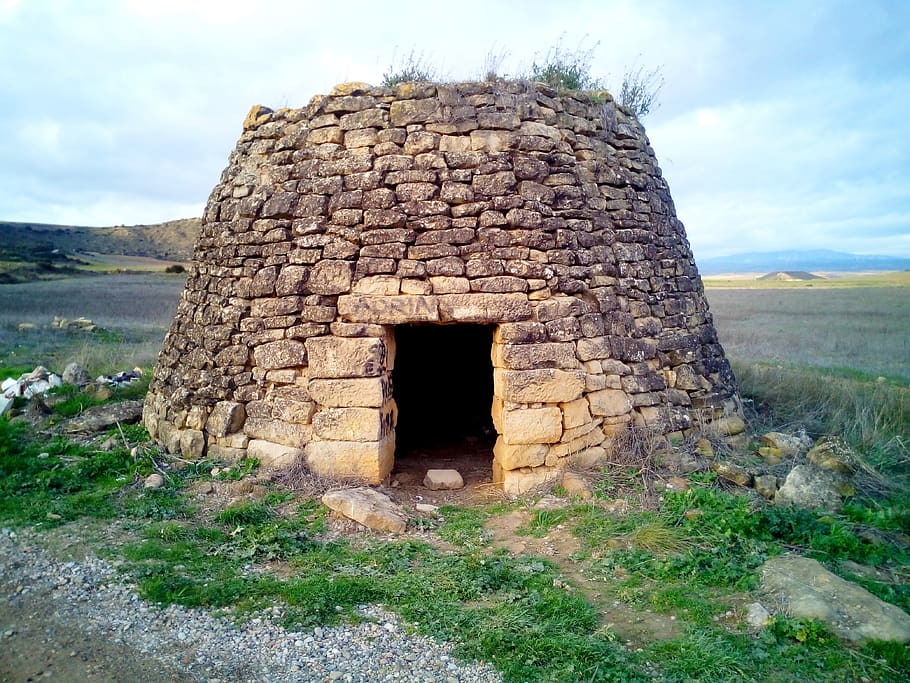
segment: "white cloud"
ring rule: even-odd
[[[346,79],[378,82],[396,53],[421,52],[449,79],[477,77],[486,51],[496,47],[509,53],[501,71],[514,74],[562,38],[565,49],[594,47],[592,72],[616,86],[629,65],[663,66],[662,106],[647,119],[648,132],[698,256],[764,247],[889,245],[909,255],[910,167],[910,77],[905,73],[910,51],[901,28],[910,22],[910,8],[887,2],[824,4],[801,0],[790,3],[658,2],[579,0],[570,3],[467,0],[452,7],[411,0],[393,3],[236,2],[225,0],[130,0],[124,4],[97,0],[45,0],[27,3],[0,0],[0,156],[0,218],[83,223],[134,223],[171,218],[192,207],[197,214],[225,164],[250,104],[303,107],[311,97]]]

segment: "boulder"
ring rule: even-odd
[[[91,383],[91,377],[86,369],[77,363],[73,362],[67,365],[63,371],[62,378],[64,383],[74,385],[81,387],[85,386]]]
[[[400,533],[405,531],[407,524],[407,519],[400,507],[391,501],[389,497],[373,489],[365,487],[330,491],[322,496],[322,502],[331,509],[373,530]]]
[[[864,589],[831,573],[815,560],[793,555],[782,555],[768,560],[760,569],[762,589],[782,601],[787,613],[795,617],[816,619],[828,625],[835,634],[849,641],[877,640],[904,643],[910,641],[910,616],[894,605],[882,601]]]
[[[780,457],[784,458],[797,456],[806,451],[811,443],[810,439],[803,432],[798,435],[794,435],[778,432],[770,432],[763,435],[761,439],[765,448],[775,449]]]
[[[787,504],[810,508],[819,508],[831,511],[839,511],[843,505],[842,499],[845,486],[843,479],[832,473],[812,465],[797,465],[791,471],[774,497],[774,503],[786,505]]]
[[[809,451],[806,456],[810,462],[822,469],[845,474],[854,471],[857,457],[854,451],[843,439],[836,437],[822,437]]]

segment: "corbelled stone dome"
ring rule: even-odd
[[[632,422],[672,433],[739,411],[734,380],[717,337],[687,239],[643,128],[605,92],[558,93],[539,83],[406,84],[390,88],[345,83],[301,110],[252,108],[228,166],[209,198],[190,276],[163,346],[145,406],[144,422],[153,438],[186,456],[253,457],[277,466],[302,456],[316,473],[380,481],[388,474],[406,430],[468,431],[477,415],[491,423],[497,437],[490,456],[494,479],[513,492],[553,478],[568,462],[593,463],[607,455],[614,435]]]

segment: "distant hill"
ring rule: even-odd
[[[828,250],[753,252],[696,260],[701,275],[727,273],[758,272],[770,273],[799,271],[810,272],[837,272],[892,271],[910,269],[910,258],[879,255],[860,255]]]
[[[53,249],[71,253],[92,252],[138,256],[177,261],[188,261],[192,259],[193,248],[201,226],[200,218],[189,218],[147,225],[98,227],[70,226],[0,221],[0,251],[42,248]]]
[[[820,276],[804,271],[777,271],[756,278],[762,281],[795,281],[816,280],[825,279]]]

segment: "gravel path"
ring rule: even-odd
[[[280,613],[277,608],[239,626],[203,611],[174,606],[158,607],[138,599],[134,586],[124,583],[111,564],[94,557],[61,563],[40,547],[38,535],[1,529],[0,542],[0,681],[77,680],[89,674],[92,680],[140,680],[144,683],[163,681],[259,681],[273,683],[341,681],[379,683],[389,681],[446,683],[502,681],[498,673],[488,665],[461,663],[454,658],[449,647],[424,637],[406,633],[396,616],[375,607],[363,608],[364,624],[290,632],[273,623]]]

